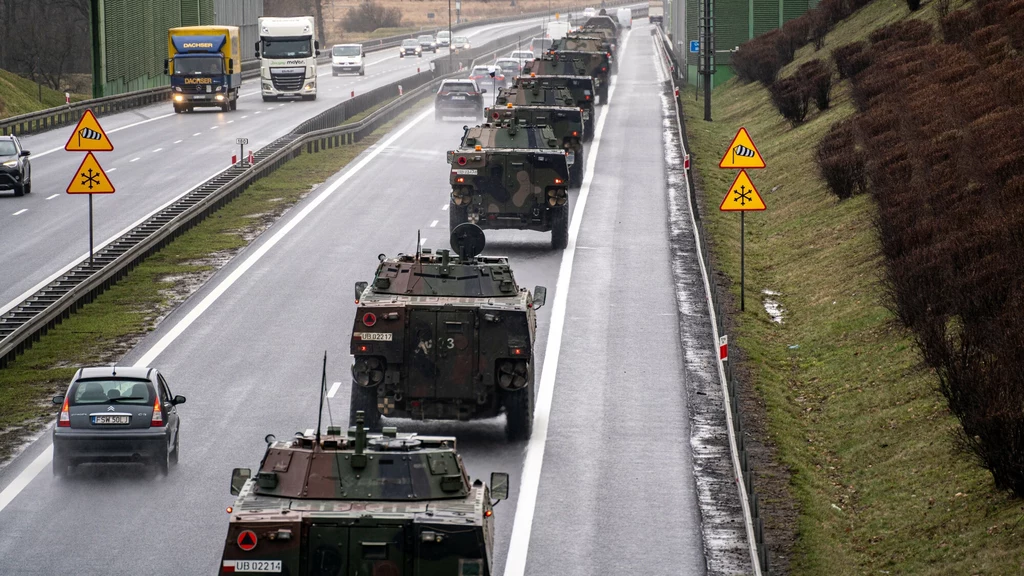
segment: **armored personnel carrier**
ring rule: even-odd
[[[452,245],[457,252],[423,250],[414,255],[382,256],[372,283],[356,282],[355,292],[358,305],[351,343],[351,352],[354,357],[351,411],[366,411],[368,425],[376,430],[380,425],[380,415],[415,419],[472,420],[506,414],[506,436],[511,440],[527,439],[531,434],[535,396],[533,347],[536,329],[536,312],[546,301],[546,288],[537,286],[533,294],[517,285],[506,257],[479,256],[485,243],[481,229],[466,223],[452,233]]]
[[[608,99],[608,92],[610,84],[611,66],[611,51],[581,51],[559,50],[548,54],[541,60],[551,59],[557,64],[569,60],[581,63],[585,71],[584,74],[594,78],[600,105],[606,104]]]
[[[599,60],[598,55],[602,61],[607,59],[605,53],[590,53],[556,52],[534,60],[525,66],[523,75],[544,78],[548,77],[569,76],[576,78],[591,78],[591,86],[580,89],[580,80],[575,81],[576,88],[573,92],[579,102],[578,92],[589,90],[589,93],[584,93],[585,100],[594,100],[593,96],[605,95],[596,104],[604,104],[607,100],[607,89],[608,71],[600,72],[601,66],[597,66],[596,76],[591,60]],[[572,90],[574,86],[566,85]],[[585,57],[578,54],[587,54]]]
[[[584,123],[584,141],[590,140],[593,136],[596,119],[595,102],[594,96],[595,90],[593,80],[590,76],[582,75],[546,75],[531,73],[518,78],[516,87],[527,82],[537,82],[542,86],[550,90],[564,89],[568,91],[572,99],[570,106],[575,105],[581,110]],[[528,104],[529,100],[519,103],[509,100],[508,95],[503,101],[500,93],[495,100],[496,104],[506,104],[510,102],[514,105]],[[523,92],[516,96],[526,98],[532,98],[532,89],[530,93]]]
[[[340,427],[329,426],[325,435],[309,430],[282,442],[268,434],[266,450],[255,476],[246,468],[233,469],[230,492],[238,498],[227,511],[231,515],[218,574],[262,572],[289,575],[331,576],[416,574],[493,575],[494,504],[508,496],[508,474],[492,472],[489,489],[480,479],[471,482],[452,437],[432,437],[398,433],[394,427],[372,435],[365,429],[360,412],[353,427],[343,434]]]
[[[539,81],[527,79],[527,81],[508,89],[504,89],[499,93],[495,107],[485,108],[485,119],[498,123],[516,123],[523,125],[551,128],[556,138],[560,140],[562,147],[572,159],[570,166],[570,184],[575,187],[579,187],[583,179],[584,155],[583,141],[586,135],[583,110],[573,105],[571,94],[564,87],[556,90],[564,92],[564,97],[556,100],[569,105],[548,104],[541,94],[554,92],[556,89],[538,86]]]
[[[611,72],[615,74],[617,60],[614,55],[614,41],[603,34],[604,30],[593,30],[588,33],[576,33],[555,41],[549,51],[551,55],[568,52],[604,52],[607,56]]]
[[[566,153],[550,128],[525,126],[514,123],[486,124],[466,129],[459,149],[447,153],[452,189],[449,213],[451,229],[467,221],[486,229],[515,229],[551,232],[551,244],[554,249],[566,248],[568,237],[569,205],[569,162],[575,160]]]

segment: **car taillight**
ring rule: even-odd
[[[589,101],[591,98],[591,96],[590,95],[586,95],[585,98],[585,100]]]
[[[577,137],[578,135],[578,131],[573,131],[572,134],[573,137]]]
[[[458,157],[457,162],[460,166],[466,165],[468,161],[466,157],[465,156],[462,156]],[[498,115],[494,116],[497,117],[497,116]]]
[[[153,414],[151,420],[150,427],[160,427],[164,426],[164,421],[162,413],[161,405],[158,396],[155,400],[153,408]]]
[[[603,72],[607,71],[607,67],[602,67],[601,70]]]
[[[376,323],[377,319],[375,314],[369,312],[363,315],[362,320],[363,324],[368,327],[372,327]]]
[[[65,397],[59,418],[58,427],[70,427],[69,406],[69,399]]]

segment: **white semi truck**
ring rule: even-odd
[[[261,93],[264,101],[271,101],[283,97],[300,97],[305,100],[315,100],[317,84],[317,57],[319,53],[319,43],[316,39],[315,20],[312,16],[282,18],[276,17],[264,17],[257,19],[260,38],[256,45],[256,56],[260,59],[261,75]]]

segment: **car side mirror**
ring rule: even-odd
[[[31,153],[30,151],[26,150],[22,150],[20,154],[21,157],[28,157]]]
[[[231,495],[238,495],[245,484],[252,476],[251,469],[247,468],[236,468],[232,470],[231,483]]]
[[[164,74],[170,74],[170,60],[165,58],[164,63]]]
[[[490,497],[499,501],[508,499],[509,481],[509,477],[508,473],[492,472],[490,478]]]
[[[234,73],[233,68],[233,59],[229,57],[228,64],[228,74],[232,74]]]
[[[358,304],[359,301],[363,293],[366,289],[369,283],[365,281],[360,281],[355,283],[355,299]]]
[[[486,89],[482,89],[481,88],[480,93],[483,94],[487,93],[487,90]]]
[[[180,395],[175,395],[172,401],[172,404],[177,405],[186,403],[186,399],[185,397]]]
[[[62,394],[57,396],[53,396],[52,399],[53,404],[58,405],[64,404],[63,403],[65,398]]]
[[[533,295],[532,308],[536,310],[544,306],[546,302],[546,287],[542,286],[535,286]]]
[[[318,51],[320,47],[319,41],[315,39],[314,44],[314,49]]]
[[[258,40],[254,45],[255,53],[255,57],[258,58],[260,57],[260,43]]]
[[[321,50],[317,49],[313,51],[315,52],[314,53],[315,57],[319,57],[320,55],[320,51]]]

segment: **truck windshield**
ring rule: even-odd
[[[361,46],[333,46],[333,56],[359,56],[361,53]]]
[[[174,59],[174,74],[179,76],[184,75],[216,75],[223,74],[223,63],[222,58],[216,56],[186,57],[179,56]]]
[[[307,58],[313,55],[310,38],[274,39],[263,38],[261,54],[263,58]]]

